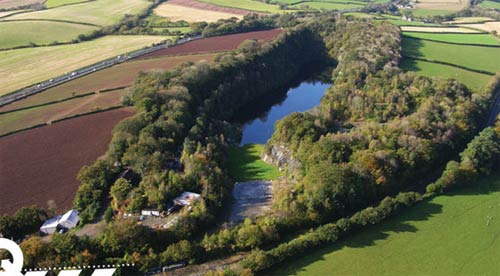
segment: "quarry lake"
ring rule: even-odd
[[[332,85],[318,81],[314,82],[309,81],[303,82],[296,86],[282,92],[260,98],[253,103],[248,105],[240,111],[235,121],[243,125],[243,129],[241,145],[250,144],[265,144],[271,137],[274,131],[274,124],[279,120],[294,112],[304,112],[318,105],[327,88]]]

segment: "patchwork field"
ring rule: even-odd
[[[94,63],[162,41],[166,37],[154,36],[107,36],[96,40],[75,44],[46,47],[42,47],[0,51],[0,77],[3,81],[0,91],[0,95],[6,94],[20,88],[61,75]]]
[[[212,4],[224,7],[234,8],[239,9],[251,11],[267,13],[279,13],[283,12],[278,5],[267,4],[267,3],[257,1],[247,0],[240,0],[236,1],[232,0],[198,0],[199,2],[203,2]]]
[[[163,49],[143,56],[140,58],[150,58],[164,56],[168,56],[190,54],[198,53],[217,52],[234,50],[244,41],[248,39],[253,39],[270,41],[283,31],[279,29],[273,29],[275,30],[260,31],[237,34],[227,35],[216,37],[209,37],[193,41],[174,47]]]
[[[255,144],[248,144],[241,147],[232,147],[229,151],[228,167],[230,175],[237,181],[241,182],[257,180],[276,180],[280,175],[279,169],[263,161],[261,157],[263,150],[263,145]]]
[[[419,204],[378,225],[370,227],[336,244],[314,251],[285,264],[273,271],[269,271],[266,275],[500,275],[500,238],[500,178],[489,178],[478,182],[474,188],[458,190],[447,195],[439,196]]]
[[[494,22],[486,22],[479,24],[461,24],[460,26],[477,29],[483,31],[487,32],[491,32],[496,31],[494,32],[500,33],[500,21],[496,21]]]
[[[403,70],[408,71],[413,71],[420,75],[426,76],[431,78],[436,77],[447,79],[453,78],[458,80],[467,86],[472,89],[480,89],[486,86],[492,78],[492,76],[484,74],[474,72],[466,70],[451,66],[407,58],[404,58],[401,63],[400,66]]]
[[[18,7],[36,4],[41,4],[46,1],[44,0],[4,0],[0,1],[0,9],[10,9]]]
[[[5,17],[6,17],[15,13],[18,13],[27,11],[29,10],[12,10],[10,11],[0,11],[0,18]]]
[[[132,109],[117,109],[110,111],[102,112],[65,121],[2,138],[0,140],[0,182],[7,185],[0,185],[0,213],[11,214],[21,207],[35,204],[42,207],[46,207],[49,200],[54,200],[59,210],[66,210],[70,208],[79,184],[75,177],[81,167],[92,163],[105,152],[111,139],[111,130],[119,121],[133,114]]]
[[[440,27],[412,26],[402,26],[401,29],[406,32],[420,32],[441,33],[480,33],[481,31],[476,30],[467,28],[455,27]]]
[[[33,43],[39,45],[47,45],[54,42],[69,42],[74,39],[75,39],[81,34],[86,34],[98,29],[98,27],[80,24],[76,24],[63,22],[43,21],[11,21],[7,22],[0,22],[0,49],[13,48],[11,47],[26,46]]]
[[[121,98],[126,92],[125,88],[113,91],[104,93],[95,94],[62,102],[39,107],[10,112],[4,114],[0,114],[0,135],[27,128],[42,124],[49,123],[65,118],[88,113],[113,107],[121,106]]]
[[[486,21],[490,21],[494,19],[487,17],[458,17],[451,21],[443,22],[446,24],[456,24],[473,23],[480,23]]]
[[[442,10],[449,11],[457,11],[466,8],[469,2],[469,0],[419,0],[416,6],[417,9]]]
[[[169,1],[162,4],[155,9],[154,12],[156,15],[170,19],[172,21],[177,21],[184,20],[190,22],[200,22],[204,21],[209,22],[214,22],[220,19],[225,19],[235,17],[242,19],[243,15],[225,12],[214,11],[210,10],[206,10],[195,8],[174,4]]]
[[[427,9],[419,8],[417,9],[412,10],[414,16],[419,17],[428,17],[444,15],[448,15],[453,13],[457,11],[451,10],[445,10],[431,9]]]
[[[193,0],[169,0],[168,3],[192,8],[199,9],[206,11],[212,11],[232,14],[241,15],[246,15],[252,13],[252,11],[237,9],[236,8],[220,6],[204,2]]]
[[[145,72],[171,69],[185,62],[194,62],[203,60],[212,61],[216,54],[201,54],[199,55],[188,55],[156,58],[144,60],[132,60],[85,76],[49,89],[24,99],[17,101],[5,106],[0,107],[0,112],[9,111],[59,100],[69,98],[74,96],[81,95],[91,92],[96,92],[121,87],[129,86],[133,83],[139,72],[143,71]]]
[[[406,37],[404,37],[402,45],[403,47],[403,55],[406,56],[420,58],[424,58],[429,61],[438,61],[464,67],[473,70],[479,70],[488,72],[494,75],[500,68],[500,48],[476,46],[454,45],[444,43],[429,41]]]
[[[90,0],[48,0],[45,2],[45,6],[48,8],[52,8],[64,5],[79,3],[86,2]]]
[[[8,17],[9,20],[23,20],[30,19],[57,20],[79,22],[94,24],[104,26],[116,23],[126,14],[135,14],[142,10],[147,8],[152,3],[145,0],[97,0],[78,4],[58,7],[56,8],[32,12],[19,14]]]
[[[290,6],[290,8],[294,8],[299,9],[303,6],[305,5],[311,8],[322,10],[320,9],[331,10],[343,10],[363,7],[366,3],[358,2],[354,1],[322,2],[314,2],[304,1],[306,2],[301,2],[301,3]]]
[[[408,32],[404,32],[403,35],[407,37],[415,38],[424,39],[443,42],[463,44],[476,44],[487,45],[500,46],[500,40],[493,36],[489,34],[452,34],[446,33],[444,34],[428,33]]]

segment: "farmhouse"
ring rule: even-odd
[[[52,234],[58,230],[64,229],[67,230],[76,227],[79,221],[79,215],[78,211],[74,210],[70,210],[61,216],[59,216],[49,219],[46,221],[44,223],[40,228],[40,232],[48,235]]]
[[[175,205],[184,206],[190,206],[194,202],[200,198],[200,194],[189,192],[183,192],[182,195],[174,199],[173,201]]]

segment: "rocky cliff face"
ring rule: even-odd
[[[280,144],[280,145],[273,144],[268,146],[267,147],[263,156],[263,160],[278,167],[280,171],[286,170],[289,172],[293,172],[297,170],[300,166],[300,162],[292,156],[292,151],[284,145]]]

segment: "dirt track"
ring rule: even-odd
[[[235,8],[223,7],[207,3],[190,0],[171,0],[167,3],[177,5],[189,7],[203,10],[207,10],[221,12],[234,14],[241,15],[246,15],[251,13],[253,12],[237,9]]]
[[[120,120],[133,114],[133,110],[123,108],[81,117],[65,121],[48,126],[35,129],[0,139],[0,214],[11,214],[21,207],[35,204],[41,207],[47,207],[47,200],[54,200],[60,212],[72,207],[72,202],[79,184],[75,178],[81,167],[92,163],[105,152],[111,139],[111,130]]]
[[[273,39],[283,31],[280,29],[276,29],[272,30],[260,31],[212,37],[205,38],[189,42],[184,44],[161,50],[143,56],[140,58],[152,58],[162,56],[168,56],[188,54],[201,53],[213,52],[228,51],[236,49],[242,42],[248,39],[253,39],[269,41]]]

